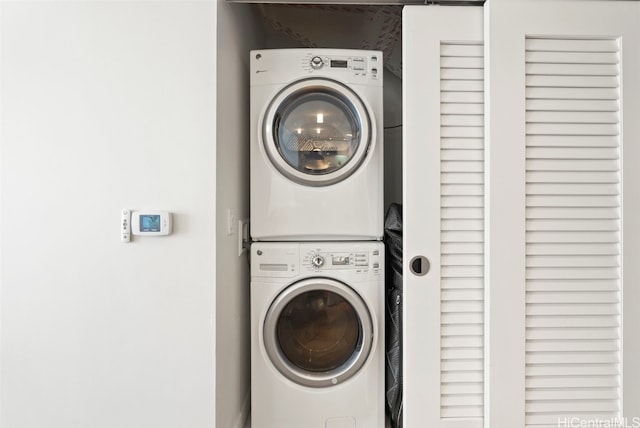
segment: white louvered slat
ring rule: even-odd
[[[451,336],[443,340],[442,344],[447,347],[463,347],[463,346],[479,348],[483,346],[483,341],[482,337],[457,336]],[[465,314],[464,316],[464,320],[469,323],[476,323],[481,322],[482,316],[481,314]],[[451,317],[451,313],[448,316],[447,322],[455,322]],[[443,363],[443,368],[445,364],[454,364],[452,363]],[[461,314],[460,318],[463,317]],[[458,322],[463,322],[459,320]]]
[[[478,56],[441,56],[441,70],[452,69],[463,69],[461,70],[470,69],[483,69],[483,59],[482,55]],[[461,82],[455,82],[458,83],[463,83]],[[479,80],[482,82],[482,79]],[[445,85],[442,85],[443,88]]]
[[[619,398],[618,390],[615,388],[605,388],[594,390],[571,389],[565,388],[558,388],[556,389],[532,391],[530,397],[534,400],[547,400],[551,401],[560,400],[614,400]],[[556,424],[554,428],[558,428]]]
[[[563,416],[613,419],[619,413],[620,337],[620,236],[619,70],[618,42],[614,39],[573,39],[527,38],[526,69],[526,219],[526,426],[531,427],[557,426]]]
[[[461,114],[476,115],[480,115],[484,114],[484,105],[481,103],[459,103],[455,105],[449,103],[441,105],[441,114]],[[481,78],[483,76],[478,76]]]
[[[442,231],[441,234],[441,238],[447,243],[480,243],[484,241],[483,232],[479,231]]]
[[[565,375],[576,376],[586,376],[590,375],[595,376],[601,376],[616,375],[618,370],[617,361],[613,359],[612,363],[585,363],[583,364],[574,362],[568,365],[566,364],[531,364],[530,375],[543,377],[548,376],[561,376]]]
[[[607,136],[618,135],[618,128],[617,124],[588,123],[586,124],[564,123],[527,123],[526,128],[527,135],[556,135],[560,136],[565,135],[600,135]]]
[[[529,376],[526,381],[527,389],[537,389],[558,388],[577,389],[582,388],[586,389],[597,388],[605,388],[618,387],[619,383],[616,376],[597,376],[555,377],[551,376],[547,377]],[[566,403],[565,412],[570,413],[576,412],[574,410],[570,410],[569,407],[572,403]]]
[[[476,162],[452,161],[445,164],[441,165],[441,172],[454,172],[467,173],[478,172],[482,173],[483,171],[482,163]]]
[[[529,159],[527,167],[531,171],[584,171],[588,172],[607,171],[619,171],[619,164],[617,160],[605,159]]]
[[[478,161],[483,159],[482,154],[480,150],[467,148],[457,149],[443,148],[441,154],[441,160],[468,161]],[[476,122],[469,119],[475,116],[461,116],[462,120],[458,121],[466,124],[463,126],[475,126],[473,127],[482,126],[482,121],[478,121],[475,125],[472,125],[472,122]],[[441,125],[453,128],[462,126],[458,123],[444,123]],[[453,132],[453,129],[448,131]]]
[[[442,211],[446,214],[447,218],[456,219],[470,218],[475,219],[482,219],[483,215],[483,212],[481,208],[471,207],[472,208],[464,207],[458,207],[456,208],[442,208]]]
[[[617,123],[618,114],[614,111],[610,112],[592,111],[531,111],[527,116],[528,120],[532,122],[565,123]]]
[[[565,231],[561,232],[555,231],[553,232],[545,231],[539,232],[527,232],[526,237],[528,243],[585,243],[589,244],[598,243],[618,243],[619,237],[618,233],[612,232],[585,232],[587,231],[569,232]]]
[[[482,80],[441,80],[441,90],[444,92],[481,92],[483,89],[483,84]]]
[[[457,277],[455,278],[441,278],[441,288],[448,289],[456,289],[454,288],[463,289],[467,289],[482,288],[483,284],[479,282],[474,278]]]
[[[542,316],[583,316],[590,315],[594,316],[601,315],[612,315],[619,316],[619,304],[604,304],[600,303],[594,304],[578,304],[574,303],[570,304],[527,304],[526,311],[526,315],[531,317]]]
[[[619,179],[619,174],[615,171],[606,172],[594,171],[547,171],[543,172],[539,171],[528,171],[526,174],[526,179],[527,183],[549,182],[554,183],[617,183]]]
[[[578,64],[564,63],[554,63],[550,62],[546,63],[532,62],[531,61],[527,68],[527,73],[530,75],[567,75],[590,76],[616,76],[618,72],[618,68],[616,63],[606,64],[598,64],[582,63]]]
[[[474,115],[458,113],[459,114],[448,114],[441,117],[442,126],[458,126],[465,127],[474,126],[474,127],[483,125],[483,115]]]
[[[528,147],[617,147],[618,143],[618,135],[608,136],[581,135],[579,136],[565,135],[561,136],[547,135],[531,135],[527,137]]]
[[[442,394],[446,396],[461,395],[465,396],[468,395],[481,395],[483,391],[483,386],[481,382],[479,383],[470,382],[468,383],[453,383],[442,385]]]
[[[617,52],[596,52],[592,51],[588,52],[547,51],[527,51],[525,58],[527,62],[534,64],[617,64],[619,57]]]
[[[441,149],[452,149],[475,150],[482,149],[482,141],[475,138],[441,138]]]
[[[440,154],[441,170],[441,255],[440,259],[441,297],[441,417],[445,419],[468,418],[481,418],[483,414],[483,353],[484,252],[483,248],[484,220],[484,133],[483,129],[484,111],[481,94],[483,89],[483,49],[481,44],[458,44],[442,43],[441,48],[441,150]]]
[[[576,75],[574,71],[574,75],[528,75],[526,81],[527,87],[542,87],[551,88],[555,87],[568,88],[618,88],[618,76]]]
[[[569,147],[565,148],[556,146],[550,147],[533,147],[526,150],[527,158],[532,159],[596,159],[618,159],[618,150],[614,147],[607,147],[603,148],[597,147],[580,147],[580,150],[575,150],[575,147]]]
[[[588,219],[534,219],[530,220],[527,220],[527,230],[532,231],[617,231],[619,227],[619,223],[617,220],[605,219],[598,219],[594,220]],[[557,193],[549,193],[555,195]]]
[[[570,52],[579,53],[598,54],[604,52],[618,55],[618,41],[614,39],[599,39],[591,38],[587,39],[573,38],[559,39],[561,38],[544,38],[526,37],[526,53],[537,52],[563,52],[561,53]]]
[[[600,352],[614,350],[619,350],[617,340],[601,340],[597,341],[589,340],[581,340],[573,339],[561,342],[554,340],[545,340],[536,340],[536,346],[539,352]],[[540,318],[561,319],[560,322],[566,322],[565,320],[569,318],[574,318],[574,316],[568,316],[564,317],[537,317]],[[610,317],[606,315],[600,316],[591,316],[595,319]]]
[[[483,45],[479,44],[452,44],[454,43],[447,44],[445,43],[440,45],[440,57],[460,57],[464,58],[469,57],[478,57],[482,58],[484,54],[484,50]]]
[[[484,102],[484,96],[483,92],[454,92],[442,91],[440,97],[441,95],[441,103],[472,103],[483,104]],[[441,107],[446,107],[444,104]]]
[[[584,87],[564,87],[557,86],[553,87],[526,87],[526,96],[527,100],[546,99],[571,100],[615,100],[618,98],[616,88]]]
[[[609,280],[583,279],[570,281],[566,280],[561,281],[545,280],[536,281],[531,278],[528,282],[528,289],[531,291],[593,291],[616,290],[618,289],[617,279]],[[566,254],[567,251],[573,251],[572,249],[568,249],[562,254]],[[551,251],[545,254],[553,254]]]
[[[465,80],[482,79],[483,75],[483,69],[473,69],[449,68],[447,69],[441,69],[440,76],[441,80],[452,80],[456,79],[461,80]]]
[[[563,325],[567,327],[618,327],[619,323],[616,317],[604,315],[606,316],[587,316],[581,317],[577,316],[571,317],[566,317],[556,316],[532,318],[528,319],[526,325],[532,328],[556,327],[558,325]]]
[[[617,212],[609,208],[595,207],[591,208],[587,207],[576,208],[566,207],[532,207],[529,211],[530,218],[535,219],[617,219]]]

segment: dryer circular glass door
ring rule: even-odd
[[[371,144],[371,119],[361,99],[349,88],[337,82],[327,79],[307,79],[295,83],[287,87],[276,96],[268,108],[262,122],[264,148],[274,166],[289,179],[301,184],[313,186],[329,185],[343,180],[356,171],[364,160]]]
[[[316,278],[298,282],[285,289],[272,303],[267,313],[263,327],[263,338],[266,351],[272,363],[285,377],[298,384],[314,387],[332,386],[345,381],[356,374],[366,361],[371,351],[373,340],[373,321],[370,313],[362,299],[355,291],[343,283],[328,278]]]

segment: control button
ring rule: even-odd
[[[374,263],[373,266],[374,269],[378,269],[380,268],[380,264],[378,263]]]
[[[378,256],[379,254],[379,250],[373,250],[373,254],[374,256]]]
[[[360,265],[364,263],[365,265],[368,264],[368,254],[364,253],[357,253],[355,256],[355,260],[357,265]]]
[[[364,71],[365,69],[365,61],[363,57],[357,57],[352,59],[352,69],[355,71]]]
[[[130,228],[130,211],[127,209],[123,209],[121,212],[121,224],[122,228],[121,233],[121,241],[126,243],[130,242],[131,237],[130,234],[131,229]]]
[[[313,257],[311,261],[312,265],[317,268],[321,267],[324,263],[324,259],[322,256],[318,255],[317,255]]]
[[[313,56],[315,57],[311,58],[310,64],[313,69],[319,69],[323,66],[323,62],[322,58],[318,56]]]

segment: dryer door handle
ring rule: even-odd
[[[410,271],[417,276],[424,276],[429,272],[430,268],[430,263],[427,257],[419,255],[412,258],[409,264]]]

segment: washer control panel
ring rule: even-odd
[[[381,259],[380,250],[376,249],[368,251],[336,251],[324,250],[319,248],[307,251],[301,261],[301,265],[305,270],[312,271],[353,269],[358,270],[367,270],[371,269],[376,270],[381,268]]]
[[[253,277],[289,278],[301,275],[314,275],[325,272],[329,275],[334,274],[346,275],[350,278],[376,277],[382,275],[384,266],[384,245],[380,242],[363,243],[363,242],[346,243],[318,242],[320,243],[254,242],[251,247],[251,271]]]

